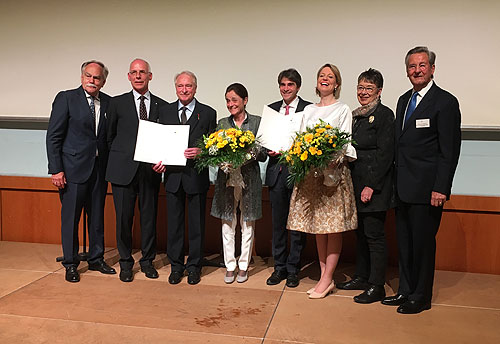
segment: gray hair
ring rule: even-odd
[[[428,57],[429,61],[429,63],[431,66],[435,64],[436,56],[436,54],[432,51],[430,51],[427,47],[423,46],[418,46],[408,51],[405,58],[405,63],[406,67],[408,67],[409,57],[414,54],[421,53],[426,53]]]
[[[174,78],[174,83],[176,83],[177,78],[181,75],[185,74],[191,77],[192,78],[195,85],[196,87],[197,85],[197,79],[196,75],[192,72],[188,70],[186,70],[176,74]]]
[[[104,81],[106,80],[109,73],[109,71],[107,67],[102,62],[95,60],[85,61],[81,66],[81,73],[83,74],[86,67],[90,64],[98,64],[102,69],[103,73]]]

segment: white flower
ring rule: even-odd
[[[210,156],[211,155],[216,155],[218,150],[218,149],[216,145],[212,145],[214,146],[210,146],[208,150]]]

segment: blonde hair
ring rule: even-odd
[[[317,79],[318,79],[322,69],[326,67],[327,67],[331,69],[334,75],[336,80],[337,86],[334,90],[334,96],[337,100],[340,96],[340,95],[342,80],[340,72],[338,68],[334,65],[330,63],[327,63],[322,66],[319,69],[317,73]],[[318,96],[320,96],[319,90],[316,87],[315,91]]]

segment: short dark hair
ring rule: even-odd
[[[278,84],[280,84],[283,78],[286,78],[290,80],[296,84],[298,89],[299,87],[300,89],[302,80],[301,76],[297,70],[293,68],[289,68],[279,73],[278,78]]]
[[[248,92],[246,88],[242,84],[238,83],[234,83],[230,85],[226,88],[225,96],[226,94],[232,91],[233,91],[240,97],[243,99],[246,98],[248,98]]]
[[[436,55],[433,51],[431,51],[425,46],[418,46],[409,50],[405,57],[405,64],[407,68],[410,55],[416,54],[419,53],[426,53],[428,57],[430,65],[435,65]]]
[[[380,71],[377,70],[372,68],[369,68],[369,69],[361,73],[358,78],[358,83],[363,80],[365,80],[368,82],[375,84],[377,88],[383,88],[383,77]]]
[[[92,63],[99,65],[102,69],[104,80],[106,80],[109,73],[109,71],[107,67],[102,62],[95,60],[91,60],[83,63],[82,62],[81,69],[82,76],[83,75],[85,68],[90,64],[94,64]]]

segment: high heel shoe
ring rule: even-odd
[[[315,291],[312,292],[309,296],[310,299],[321,299],[325,297],[332,292],[335,287],[334,283],[332,281],[331,284],[325,289],[323,293],[318,293]]]
[[[313,293],[315,289],[315,287],[310,288],[309,291],[308,289],[306,293],[309,295]]]

